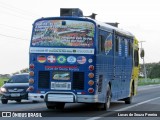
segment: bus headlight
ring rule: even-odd
[[[94,91],[94,89],[93,88],[89,88],[88,91],[89,93],[93,93]]]
[[[34,72],[32,71],[30,71],[29,74],[30,76],[34,76]]]
[[[29,80],[29,84],[33,84],[34,83],[34,79],[30,78]]]
[[[94,76],[94,74],[93,73],[89,73],[88,75],[90,79],[91,77],[91,80]]]
[[[30,64],[29,67],[30,69],[34,69],[34,64]]]
[[[90,71],[93,71],[94,70],[94,66],[92,65],[90,65],[89,68]]]
[[[92,80],[91,79],[88,83],[90,86],[94,85],[94,81]]]

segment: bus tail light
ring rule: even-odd
[[[35,65],[34,67],[34,64],[30,64],[29,67],[30,69],[34,69]]]
[[[30,71],[29,74],[30,76],[34,76],[34,72],[32,71]]]
[[[94,70],[94,66],[92,65],[90,65],[89,68],[90,71],[93,71]]]
[[[89,93],[93,93],[94,91],[94,89],[93,88],[89,88],[88,91]]]
[[[94,85],[94,81],[92,80],[91,79],[88,83],[90,86]]]
[[[94,74],[93,73],[89,73],[88,77],[89,75],[89,78],[93,78],[94,76]]]
[[[34,90],[34,87],[33,86],[29,86],[27,90],[29,92]]]
[[[33,84],[34,83],[34,79],[30,78],[29,80],[29,84]]]

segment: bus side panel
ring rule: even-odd
[[[128,96],[130,92],[130,87],[132,68],[132,66],[133,68],[132,63],[133,58],[132,60],[131,44],[134,42],[132,40],[125,37],[124,36],[116,35],[116,37],[115,42],[118,42],[116,43],[115,44],[115,79],[114,77],[115,82],[116,80],[117,86],[118,91],[115,91],[117,96],[116,97],[116,98],[121,99],[128,97]]]
[[[107,86],[107,85],[113,77],[113,58],[114,57],[110,56],[97,55],[96,57],[97,61],[96,68],[96,80],[98,80],[97,83],[98,83],[98,87],[97,89],[98,95],[100,99],[100,101],[103,101],[104,102],[106,94]]]
[[[125,67],[124,70],[124,80],[125,80],[123,89],[122,93],[123,93],[122,97],[128,97],[128,96],[130,93],[130,86],[132,73],[133,65],[133,51],[132,53],[133,49],[132,51],[133,47],[132,48],[133,44],[133,40],[131,39],[126,38],[124,39],[125,43],[124,50],[125,48],[124,53],[125,53],[124,56],[125,61],[124,59],[125,62],[124,67]]]
[[[99,35],[97,36],[102,36],[102,37],[104,40],[103,44],[104,46],[104,51],[99,51],[99,47],[96,55],[96,74],[95,78],[97,82],[97,92],[99,100],[99,102],[100,102],[104,103],[105,101],[106,94],[107,88],[107,84],[112,80],[114,75],[113,72],[113,63],[114,65],[113,58],[113,34],[109,32],[103,30],[99,30]],[[100,45],[96,46],[98,47]],[[100,43],[98,42],[99,45]]]

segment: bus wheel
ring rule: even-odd
[[[131,96],[125,99],[125,104],[131,104],[132,103],[132,99],[134,94],[134,89],[132,84],[131,91]]]
[[[57,110],[63,110],[65,105],[65,103],[57,103],[55,107],[56,107]]]
[[[48,109],[55,109],[55,104],[51,102],[46,102],[46,105]]]
[[[106,97],[106,101],[103,106],[103,110],[107,110],[106,111],[110,108],[111,100],[111,89],[108,83],[107,88]]]
[[[21,99],[16,100],[17,103],[20,103],[21,101]]]
[[[8,100],[6,99],[1,99],[2,104],[7,104],[8,102]]]

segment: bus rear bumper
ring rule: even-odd
[[[96,103],[100,102],[98,100],[98,95],[77,95],[72,92],[48,92],[47,94],[46,92],[45,98],[45,102],[58,102],[73,103]]]
[[[98,95],[77,95],[77,102],[88,103],[98,103],[99,102],[98,97]]]
[[[28,93],[28,99],[34,101],[44,101],[44,98],[45,94],[35,93]]]

